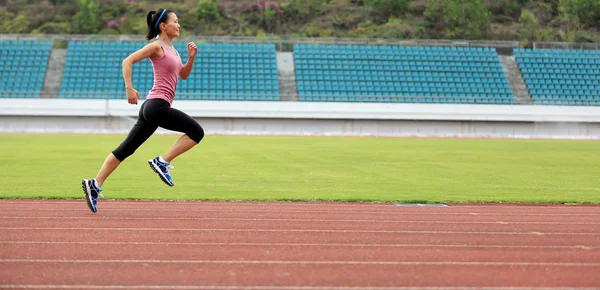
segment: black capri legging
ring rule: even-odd
[[[144,102],[140,108],[137,122],[133,127],[124,141],[112,152],[118,160],[122,161],[133,154],[159,127],[169,130],[185,133],[189,138],[198,143],[204,138],[204,131],[198,122],[185,113],[171,107],[167,101],[160,99],[149,99]]]

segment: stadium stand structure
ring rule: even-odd
[[[479,104],[512,104],[516,103],[496,51],[491,48],[409,46],[328,45],[299,44],[294,46],[295,63],[297,75],[299,101],[368,102],[435,103]]]
[[[234,44],[211,43],[207,44],[198,44],[198,52],[194,68],[188,80],[179,82],[175,99],[208,100],[254,100],[271,101],[280,100],[277,78],[276,53],[274,44]],[[144,46],[146,42],[88,41],[71,41],[68,48],[66,65],[60,92],[60,98],[125,98],[121,62],[127,55]],[[151,62],[146,59],[134,65],[132,74],[134,86],[143,96],[152,88],[153,79]],[[185,63],[188,57],[186,43],[173,43]]]
[[[2,63],[2,67],[0,67],[0,95],[7,98],[39,98],[44,82],[49,55],[53,44],[49,41],[31,41],[9,40],[4,40],[0,42],[0,63]]]
[[[475,104],[516,104],[496,49],[479,47],[339,44],[293,44],[295,79],[299,102],[381,102]],[[194,100],[247,100],[280,101],[276,48],[273,43],[199,43],[195,67],[189,79],[179,83],[176,98]],[[517,49],[513,50],[520,71],[535,105],[600,106],[600,50],[566,49]],[[112,41],[70,40],[68,46],[59,94],[59,98],[125,99],[120,62],[129,54],[145,45],[144,41]],[[0,45],[0,98],[39,98],[43,88],[48,65],[53,42],[44,40],[1,40]],[[148,59],[133,65],[133,83],[143,96],[151,89],[153,83],[151,63]],[[185,42],[176,42],[175,46],[184,61],[188,58]]]
[[[532,49],[515,49],[514,53],[518,64],[523,75],[527,86],[535,104],[547,105],[594,106],[600,105],[600,50]]]

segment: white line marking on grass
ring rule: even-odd
[[[54,219],[77,220],[94,220],[95,222],[105,220],[191,220],[198,221],[203,220],[207,221],[211,220],[224,221],[258,221],[307,222],[337,222],[360,223],[391,223],[410,224],[414,223],[433,224],[491,224],[514,225],[528,224],[537,225],[600,225],[600,222],[530,222],[494,221],[485,222],[471,221],[442,221],[400,220],[363,220],[341,219],[292,219],[284,218],[220,218],[216,217],[212,218],[204,217],[146,217],[122,217],[75,217],[71,216],[67,217],[39,216],[16,217],[10,216],[0,216],[0,219],[39,219],[50,220]]]
[[[575,235],[582,235],[599,236],[600,233],[587,233],[573,232],[569,233],[561,232],[488,232],[466,231],[422,231],[400,230],[339,230],[317,229],[236,229],[214,228],[208,228],[204,229],[200,228],[96,228],[98,227],[91,228],[59,227],[61,228],[39,227],[0,227],[0,230],[43,230],[47,231],[62,230],[73,230],[96,231],[127,231],[131,232],[136,231],[180,231],[217,232],[309,232],[332,233],[383,233],[406,234],[465,234],[488,235]]]
[[[135,260],[131,259],[123,260],[119,259],[95,260],[73,259],[0,259],[0,263],[73,263],[77,264],[86,263],[102,264],[111,263],[127,263],[136,264],[140,263],[151,264],[255,264],[262,265],[266,264],[283,265],[410,265],[408,266],[419,265],[452,266],[545,266],[568,267],[600,267],[600,263],[573,263],[551,262],[468,262],[446,261],[436,261],[432,262],[422,261],[329,261],[316,261],[300,260],[296,261],[284,260]]]
[[[226,201],[222,202],[204,201],[157,201],[137,202],[122,200],[104,200],[106,205],[128,206],[129,205],[156,206],[172,205],[177,206],[214,206],[237,207],[247,207],[251,208],[260,207],[271,207],[275,206],[288,207],[292,207],[296,206],[301,207],[347,207],[352,208],[359,207],[364,208],[366,207],[388,209],[391,207],[395,207],[395,203],[389,202],[346,202],[342,201],[328,202],[298,202],[260,201],[234,202]],[[37,201],[15,200],[0,200],[0,205],[5,204],[15,204],[19,205],[34,204],[42,204],[46,205],[63,204],[76,205],[81,204],[81,200],[63,201]]]
[[[258,207],[271,207],[275,206],[288,207],[300,206],[305,207],[348,207],[352,208],[379,207],[383,209],[388,209],[388,207],[396,207],[397,202],[370,202],[366,201],[348,202],[341,201],[329,202],[319,202],[301,201],[297,202],[275,201],[246,201],[238,201],[234,202],[230,201],[195,201],[191,200],[187,201],[168,201],[152,200],[140,202],[141,201],[115,200],[106,200],[106,205],[117,205],[122,206],[135,205],[150,206],[148,205],[191,206],[226,206],[237,207],[244,206],[252,208]],[[450,210],[464,208],[476,208],[517,209],[546,209],[550,210],[565,209],[579,209],[594,208],[600,210],[600,206],[591,204],[562,204],[558,203],[554,204],[548,203],[544,204],[514,205],[516,204],[507,205],[499,203],[493,203],[489,204],[466,205],[458,204],[453,204],[443,209]],[[42,204],[46,205],[59,204],[68,204],[72,205],[81,204],[80,200],[45,201],[29,200],[0,200],[0,204]]]
[[[258,213],[274,213],[278,214],[297,213],[313,213],[336,214],[348,214],[352,215],[363,214],[396,215],[402,216],[407,215],[433,215],[437,216],[448,215],[471,215],[474,213],[460,212],[423,212],[393,211],[336,211],[332,212],[332,210],[328,209],[320,211],[310,210],[268,210],[236,209],[228,208],[225,212]],[[566,216],[600,216],[600,209],[598,213],[514,213],[492,212],[478,213],[476,215],[485,216]],[[153,213],[166,212],[170,213],[175,212],[189,213],[189,210],[184,209],[144,208],[102,208],[101,211],[112,211],[129,212],[133,211],[142,212],[151,212]],[[58,208],[54,209],[42,209],[46,211],[89,211],[89,209],[71,208]],[[3,211],[40,211],[40,208],[2,208]],[[215,212],[218,213],[223,213],[225,209],[211,210],[202,209],[203,213]]]
[[[475,245],[463,244],[362,244],[318,243],[245,243],[191,242],[95,242],[66,242],[44,241],[0,241],[0,244],[13,244],[22,245],[26,244],[43,245],[125,245],[138,246],[142,245],[161,246],[255,246],[278,247],[363,247],[367,248],[400,247],[431,248],[479,248],[477,249],[488,248],[515,249],[563,249],[586,250],[591,250],[596,249],[600,246],[593,246],[579,245],[567,246],[547,245],[543,246],[529,245],[483,245],[479,244]]]

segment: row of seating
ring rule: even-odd
[[[436,97],[420,96],[406,97],[384,96],[370,96],[366,95],[358,96],[347,95],[325,96],[318,96],[299,94],[299,101],[310,102],[357,102],[380,103],[417,103],[434,104],[432,103],[441,104],[504,104],[502,105],[516,104],[514,98],[507,99],[497,98],[471,98],[463,96],[464,97]]]
[[[556,69],[522,69],[521,72],[525,78],[544,79],[583,79],[600,80],[600,74],[596,74],[596,70],[576,69],[566,69],[562,70]]]
[[[566,100],[546,99],[535,99],[533,104],[540,105],[548,105],[569,106],[600,106],[600,100],[589,101],[575,100]]]
[[[423,61],[427,60],[440,61],[461,62],[478,61],[487,62],[485,61],[494,62],[483,55],[477,56],[465,55],[452,53],[446,54],[445,52],[444,56],[435,56],[432,58],[427,55],[414,54],[401,54],[379,55],[374,56],[366,55],[355,55],[347,53],[332,53],[330,54],[310,53],[300,54],[296,57],[300,60],[326,60],[328,59],[348,61],[363,61],[367,60],[386,61]]]
[[[466,57],[464,61],[457,60],[425,59],[422,60],[418,59],[404,59],[406,60],[399,59],[385,60],[369,58],[365,60],[358,59],[344,60],[330,58],[332,59],[316,59],[302,58],[300,54],[296,59],[297,63],[302,64],[312,64],[316,65],[321,64],[328,64],[332,63],[338,65],[342,64],[353,65],[375,66],[380,65],[392,65],[397,66],[408,65],[412,66],[417,65],[446,66],[469,66],[469,61],[475,61],[490,65],[496,66],[501,63],[490,61],[486,58],[473,58],[468,61]]]
[[[49,51],[52,46],[52,41],[24,40],[0,40],[0,51],[15,51],[17,52],[28,53],[32,51]]]
[[[581,65],[591,65],[589,66],[600,64],[600,58],[555,58],[549,59],[545,57],[540,57],[532,59],[535,63],[529,64],[524,63],[522,60],[518,61],[522,64],[526,64],[526,66],[538,67],[547,68],[553,68],[560,67],[558,68],[570,67],[574,62],[573,68],[581,68]],[[528,57],[523,57],[524,60]]]
[[[579,75],[587,75],[596,77],[600,75],[600,71],[592,66],[584,65],[572,65],[569,67],[544,67],[546,68],[538,67],[527,67],[526,65],[522,65],[521,73],[534,73],[555,74],[559,74],[567,76],[574,74]]]
[[[516,54],[528,55],[535,56],[539,55],[548,56],[554,56],[575,57],[600,56],[600,50],[576,49],[534,49],[520,48],[516,48],[512,51]]]
[[[361,77],[357,75],[345,76],[341,75],[315,74],[309,74],[305,73],[297,76],[296,79],[300,81],[304,80],[315,81],[339,81],[354,82],[363,81],[386,82],[391,82],[400,84],[406,82],[410,82],[423,83],[424,86],[429,86],[429,83],[433,82],[438,83],[442,82],[451,84],[458,83],[476,84],[480,83],[503,84],[505,81],[499,78],[488,81],[482,78],[472,78],[456,76],[446,77],[431,77],[403,76],[381,75],[369,75]]]
[[[404,71],[423,72],[473,72],[488,73],[501,72],[503,68],[498,68],[482,66],[460,67],[453,67],[441,68],[436,66],[420,65],[407,65],[409,64],[395,66],[391,65],[387,66],[382,66],[382,69],[349,65],[338,65],[330,64],[326,65],[328,69],[320,65],[314,65],[296,64],[296,71],[305,72],[315,72],[331,70],[340,71],[383,71],[400,72]]]
[[[332,45],[310,44],[298,44],[293,47],[293,53],[299,52],[304,53],[308,52],[327,53],[349,53],[353,54],[358,53],[383,54],[393,54],[410,53],[426,55],[430,53],[436,54],[441,53],[449,54],[458,52],[462,52],[469,55],[495,53],[495,49],[488,47],[469,47],[447,46],[407,46],[385,45]]]
[[[82,49],[88,49],[108,51],[123,50],[130,53],[135,50],[142,48],[149,43],[141,41],[72,41],[69,43],[69,47],[75,50]],[[269,52],[275,50],[275,45],[272,43],[261,44],[249,43],[204,43],[197,42],[197,44],[199,51],[231,52],[239,51],[242,52]],[[178,43],[182,50],[187,47],[187,43]]]

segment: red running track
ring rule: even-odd
[[[397,206],[392,204],[348,203],[166,202],[100,201],[99,213],[91,213],[82,201],[0,200],[0,289],[323,289],[464,289],[579,288],[600,289],[600,206],[453,205],[444,207]]]

